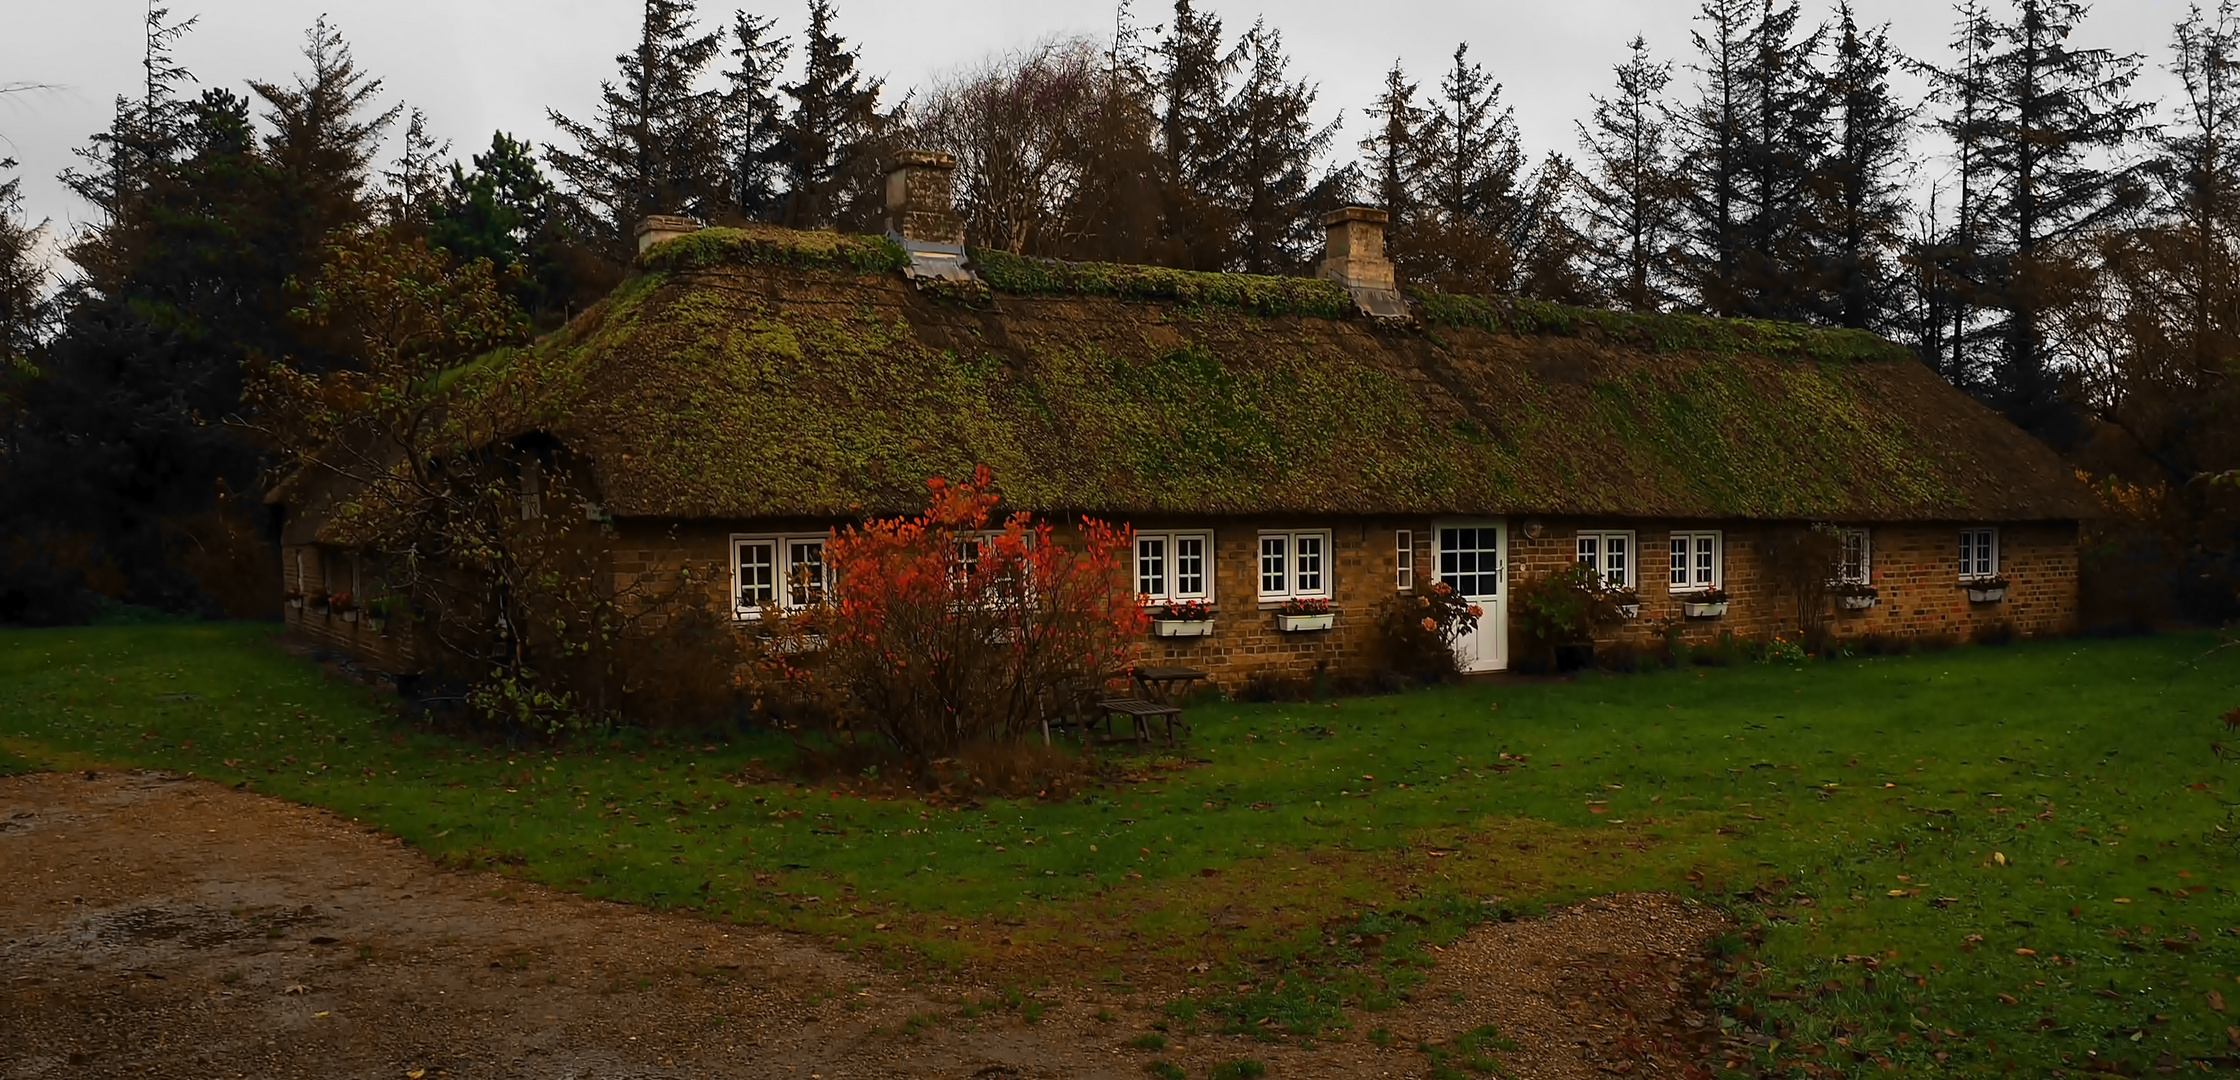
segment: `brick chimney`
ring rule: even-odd
[[[635,228],[638,250],[642,254],[658,244],[700,231],[703,227],[700,221],[691,217],[671,215],[652,215],[640,220]]]
[[[952,155],[939,151],[903,150],[893,155],[886,178],[886,233],[909,253],[912,261],[910,276],[966,281],[975,279],[964,267],[964,226],[952,200],[951,181],[957,163]]]
[[[1352,206],[1333,211],[1324,217],[1328,240],[1318,276],[1347,286],[1362,313],[1379,318],[1407,318],[1409,309],[1397,290],[1393,266],[1385,253],[1385,235],[1390,219],[1388,212],[1379,208]]]

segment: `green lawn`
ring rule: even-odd
[[[490,866],[585,893],[812,931],[844,947],[1065,986],[1088,977],[1158,995],[1201,983],[1176,1018],[1216,1026],[1275,1018],[1296,1037],[1355,1038],[1341,1010],[1393,1008],[1430,962],[1425,947],[1484,919],[1604,891],[1653,887],[1728,906],[1745,928],[1722,1004],[1776,1075],[1880,1073],[1883,1060],[1923,1075],[2154,1066],[2174,1057],[2232,1065],[2240,973],[2236,769],[2211,756],[2218,715],[2240,703],[2240,653],[2205,635],[1974,648],[1918,657],[1676,671],[1531,685],[1491,684],[1323,704],[1197,708],[1191,762],[1135,763],[1132,778],[1062,804],[994,800],[967,809],[849,795],[780,780],[791,748],[768,738],[668,746],[637,735],[554,751],[485,746],[424,734],[271,645],[268,626],[117,627],[0,633],[0,769],[147,766],[191,772],[372,821],[441,859]]]

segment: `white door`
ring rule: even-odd
[[[1484,610],[1477,629],[1457,643],[1459,658],[1464,672],[1504,671],[1507,665],[1507,636],[1505,560],[1506,528],[1502,521],[1442,523],[1438,529],[1435,556],[1438,579]]]

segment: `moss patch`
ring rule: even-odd
[[[1170,301],[1182,304],[1226,307],[1266,316],[1299,315],[1333,319],[1347,318],[1355,311],[1352,296],[1343,286],[1329,280],[1185,271],[1159,267],[1031,259],[1000,252],[975,250],[970,254],[977,274],[995,292],[1023,296],[1103,296],[1121,299]]]

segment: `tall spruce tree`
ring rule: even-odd
[[[782,139],[785,121],[776,82],[791,52],[789,41],[773,34],[776,20],[742,11],[735,12],[730,53],[734,65],[725,73],[730,86],[726,103],[726,153],[730,168],[730,200],[739,213],[750,220],[773,221],[782,207]]]
[[[1990,384],[1989,364],[1979,345],[1985,335],[1981,315],[1987,299],[1986,236],[1983,213],[1989,183],[1983,148],[1988,135],[1993,93],[1986,62],[1993,49],[1995,26],[1981,0],[1963,0],[1955,6],[1955,30],[1949,46],[1955,58],[1948,69],[1918,62],[1911,67],[1931,80],[1930,101],[1943,108],[1933,121],[1953,146],[1949,180],[1930,188],[1926,215],[1917,228],[1908,254],[1916,297],[1917,352],[1951,384],[1974,392]],[[1940,200],[1948,207],[1949,219],[1937,212]]]
[[[310,67],[288,85],[253,80],[249,85],[266,104],[266,155],[281,190],[272,209],[290,220],[296,235],[288,272],[298,276],[313,273],[322,260],[322,249],[329,232],[367,220],[372,204],[367,192],[373,181],[373,164],[385,133],[403,110],[399,105],[373,112],[384,83],[361,72],[341,31],[321,15],[307,32],[303,55]]]
[[[649,214],[682,214],[712,217],[728,204],[731,168],[726,159],[726,104],[723,90],[703,85],[703,78],[722,53],[722,33],[696,34],[693,0],[644,0],[640,36],[635,48],[616,57],[620,78],[602,83],[602,101],[594,120],[578,121],[548,109],[549,120],[576,145],[572,151],[548,144],[546,158],[561,180],[579,230],[614,260],[633,255],[635,223]]]
[[[587,273],[567,227],[558,192],[540,168],[533,146],[501,132],[494,132],[489,150],[472,156],[471,169],[454,161],[447,180],[429,216],[428,233],[431,244],[448,252],[459,265],[485,258],[504,273],[500,279],[535,326],[549,329],[595,298],[585,294],[608,282],[606,275]]]
[[[1457,47],[1430,103],[1429,117],[1416,136],[1422,162],[1418,196],[1423,211],[1400,238],[1401,268],[1418,280],[1447,291],[1469,293],[1518,292],[1520,260],[1516,237],[1531,218],[1522,184],[1526,165],[1512,109],[1502,102],[1502,86],[1468,56],[1468,45]]]
[[[1180,267],[1217,270],[1232,263],[1235,225],[1224,196],[1228,180],[1220,174],[1221,162],[1231,156],[1230,144],[1239,134],[1230,125],[1231,86],[1241,55],[1223,46],[1223,24],[1217,16],[1197,11],[1190,0],[1175,0],[1174,18],[1156,49],[1160,152],[1165,203],[1162,228],[1168,254]]]
[[[1279,32],[1258,22],[1239,39],[1234,55],[1243,76],[1223,113],[1230,136],[1212,166],[1221,182],[1214,190],[1234,225],[1230,268],[1258,274],[1287,274],[1302,271],[1320,241],[1317,209],[1334,208],[1337,185],[1315,175],[1316,163],[1335,137],[1336,125],[1316,126],[1311,114],[1317,91],[1308,83],[1290,79]]]
[[[1607,97],[1596,94],[1590,123],[1578,124],[1579,144],[1586,157],[1587,174],[1581,177],[1583,255],[1591,287],[1610,303],[1629,311],[1655,311],[1669,304],[1671,192],[1668,127],[1663,114],[1662,96],[1671,79],[1671,63],[1652,60],[1646,38],[1637,35],[1629,45],[1629,59],[1615,66],[1615,92]]]
[[[1816,68],[1823,32],[1800,30],[1798,5],[1767,0],[1709,0],[1697,16],[1706,27],[1694,34],[1700,82],[1697,101],[1674,114],[1683,219],[1679,263],[1687,291],[1700,308],[1719,315],[1805,320],[1821,314],[1812,271],[1815,232],[1812,192],[1827,142],[1825,92]]]
[[[2139,138],[2151,107],[2130,97],[2140,58],[2103,49],[2075,48],[2068,42],[2087,7],[2072,0],[2016,0],[2011,20],[1988,23],[1989,46],[1977,74],[1986,96],[1975,144],[1986,183],[1979,218],[1983,232],[1985,301],[1996,310],[1995,331],[1999,345],[1991,398],[2010,418],[2043,437],[2063,444],[2075,438],[2073,410],[2061,400],[2060,355],[2052,334],[2055,315],[2089,287],[2091,270],[2084,244],[2093,234],[2141,208],[2146,193],[2136,168],[2110,161]]]
[[[1896,267],[1895,255],[1910,207],[1905,190],[1908,168],[1909,111],[1897,100],[1889,82],[1897,57],[1887,38],[1887,27],[1860,28],[1849,0],[1840,0],[1833,35],[1826,90],[1831,130],[1827,154],[1817,170],[1813,224],[1818,231],[1819,287],[1825,302],[1824,318],[1840,326],[1881,331],[1893,325]]]
[[[1748,235],[1747,196],[1743,181],[1749,150],[1748,112],[1751,106],[1750,29],[1757,0],[1707,0],[1696,17],[1703,27],[1690,34],[1697,56],[1691,67],[1699,79],[1694,101],[1673,111],[1668,119],[1674,137],[1677,216],[1676,273],[1684,293],[1695,308],[1719,316],[1743,314],[1751,307],[1742,280]]]
[[[804,39],[804,67],[800,81],[781,88],[792,103],[775,146],[786,187],[780,221],[795,228],[839,228],[870,232],[884,206],[873,189],[883,168],[889,130],[900,116],[879,110],[884,81],[858,72],[859,56],[835,30],[836,13],[830,0],[809,0],[809,24]]]
[[[392,227],[411,229],[423,228],[437,207],[443,189],[451,144],[449,140],[438,140],[428,131],[426,114],[415,107],[409,114],[398,155],[381,175],[388,187],[383,214]]]
[[[1422,134],[1430,122],[1430,112],[1419,100],[1420,84],[1410,80],[1397,59],[1386,75],[1382,91],[1367,111],[1371,123],[1368,133],[1357,143],[1371,200],[1389,213],[1388,251],[1396,260],[1409,260],[1404,240],[1414,232],[1419,211],[1419,179],[1426,169]]]
[[[10,176],[0,183],[0,387],[6,387],[32,360],[47,332],[50,310],[48,293],[49,273],[37,247],[46,227],[43,222],[35,225],[23,218],[20,177]],[[12,172],[17,164],[14,159],[0,158],[0,175]],[[6,422],[6,406],[0,404],[0,422]],[[6,392],[0,389],[0,402],[7,400]]]

